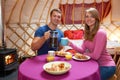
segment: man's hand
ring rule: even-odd
[[[46,32],[45,31],[44,36],[45,40],[49,39],[50,35],[50,30]]]

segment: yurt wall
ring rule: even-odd
[[[17,48],[20,55],[22,53],[29,54],[33,54],[34,52],[30,49],[31,42],[33,38],[35,30],[40,26],[48,23],[49,21],[49,12],[54,8],[59,8],[59,5],[62,4],[79,4],[90,3],[94,2],[98,3],[102,1],[110,1],[108,0],[4,0],[5,18],[5,25],[6,29],[5,31],[6,35],[6,39],[7,47],[13,48]],[[101,25],[102,25],[105,30],[107,31],[108,39],[109,40],[120,41],[120,14],[119,16],[120,12],[119,7],[120,0],[110,0],[111,2],[111,11],[107,17],[103,20]],[[63,31],[70,29],[70,30],[75,29],[79,29],[83,28],[82,24],[72,24],[68,25],[64,24],[62,26],[62,24],[57,27],[59,28]]]

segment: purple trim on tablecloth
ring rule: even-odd
[[[55,60],[58,61],[65,61],[69,62],[72,66],[72,67],[69,72],[66,73],[61,75],[53,75],[46,73],[43,69],[43,65],[48,62],[46,60],[46,55],[42,55],[28,59],[22,63],[19,67],[18,76],[18,80],[100,80],[99,68],[99,67],[96,61],[92,60],[86,61],[81,62],[81,61],[70,60],[70,61],[65,60],[65,58],[63,57],[55,57]]]

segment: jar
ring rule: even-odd
[[[58,32],[56,31],[52,31],[49,33],[51,33],[50,37],[49,46],[51,50],[57,50],[58,48]]]

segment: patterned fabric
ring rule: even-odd
[[[71,4],[66,3],[68,4],[60,4],[60,8],[62,12],[63,16],[62,17],[62,23],[65,24],[80,24],[84,22],[84,17],[83,17],[85,12],[84,12],[87,8],[94,7],[99,11],[100,15],[101,22],[107,15],[108,15],[111,10],[111,0],[106,0],[108,1],[101,0],[101,2],[97,3],[96,0],[94,0],[93,3],[89,3],[89,2],[86,3],[74,4],[75,3]]]
[[[82,29],[80,30],[68,30],[64,31],[64,36],[69,38],[70,39],[82,39],[83,37],[83,35],[84,33]]]

